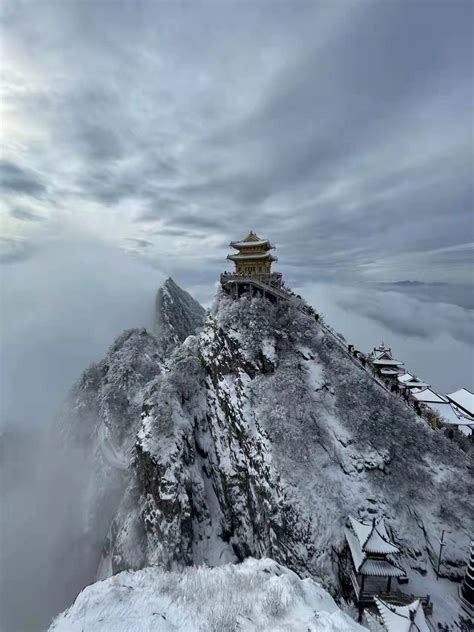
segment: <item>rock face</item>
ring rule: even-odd
[[[71,391],[60,418],[59,434],[62,439],[62,445],[73,459],[77,474],[72,475],[73,492],[71,496],[81,501],[73,509],[72,531],[74,541],[80,542],[77,564],[82,570],[81,576],[90,578],[93,568],[95,572],[102,548],[113,536],[110,526],[119,508],[125,508],[136,473],[133,460],[136,456],[135,444],[141,421],[141,413],[145,395],[161,372],[163,363],[176,347],[203,325],[205,310],[186,292],[177,286],[171,278],[158,291],[156,301],[156,325],[159,330],[155,336],[143,329],[126,331],[116,340],[103,360],[87,369]],[[100,567],[99,574],[107,573],[111,569]]]
[[[338,556],[344,547],[343,528],[348,513],[365,518],[383,514],[406,555],[404,564],[424,570],[436,557],[438,536],[445,527],[449,533],[441,571],[448,576],[461,576],[473,521],[469,495],[470,474],[468,456],[420,420],[399,398],[381,388],[366,371],[354,364],[344,351],[310,314],[302,312],[299,301],[276,306],[261,298],[233,300],[224,295],[219,296],[200,333],[189,335],[203,313],[169,280],[158,302],[159,318],[165,332],[160,342],[143,330],[128,332],[119,338],[104,361],[88,370],[74,390],[71,400],[73,413],[68,416],[68,432],[93,451],[86,504],[90,518],[105,505],[100,527],[103,533],[107,520],[110,525],[102,554],[99,577],[154,564],[171,570],[202,562],[212,566],[252,558],[270,557],[301,575],[321,576],[326,586],[338,593]],[[114,502],[104,503],[112,487]]]
[[[156,308],[155,333],[160,343],[165,356],[189,336],[194,334],[203,327],[205,316],[205,310],[191,295],[179,287],[172,279],[168,278],[162,287],[158,290],[156,298]]]

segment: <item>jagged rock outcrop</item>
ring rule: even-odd
[[[158,291],[156,296],[155,325],[155,332],[163,351],[165,357],[178,345],[183,342],[190,335],[197,333],[203,326],[205,317],[205,310],[192,296],[177,285],[172,278],[168,278]]]
[[[106,427],[109,440],[126,455],[121,501],[110,526],[100,565],[101,578],[125,569],[158,564],[170,569],[200,563],[216,565],[265,555],[304,575],[320,576],[336,593],[338,589],[337,554],[344,548],[343,527],[348,512],[362,517],[383,514],[393,529],[395,538],[406,552],[405,563],[423,571],[436,556],[437,538],[444,527],[448,529],[442,573],[460,577],[474,519],[469,499],[470,474],[468,456],[439,433],[432,430],[397,397],[381,388],[363,368],[357,366],[311,315],[300,310],[297,302],[274,305],[261,298],[233,300],[223,294],[218,298],[199,335],[190,335],[187,324],[179,334],[173,323],[184,304],[173,314],[159,316],[176,335],[168,336],[166,363],[158,363],[164,347],[148,334],[138,331],[118,340],[106,362],[109,367],[115,357],[121,366],[111,373],[121,378],[109,382],[102,363],[87,373],[76,396],[76,421],[92,443]],[[166,312],[169,304],[164,299],[159,307]]]

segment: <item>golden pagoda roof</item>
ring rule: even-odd
[[[234,261],[251,260],[264,260],[277,261],[277,258],[273,256],[268,252],[260,253],[259,251],[258,253],[248,254],[244,254],[240,253],[232,254],[227,255],[227,259]]]
[[[269,249],[274,247],[270,243],[268,239],[261,239],[251,230],[248,235],[243,239],[239,241],[234,241],[230,242],[229,246],[238,249],[244,249],[248,247],[252,247],[261,246],[262,248]]]

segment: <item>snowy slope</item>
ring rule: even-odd
[[[257,560],[249,559],[241,565],[227,565],[219,568],[193,567],[181,572],[167,572],[151,567],[135,572],[123,572],[111,578],[88,587],[80,594],[71,608],[61,615],[50,628],[50,632],[167,632],[303,632],[356,632],[364,629],[339,610],[331,596],[319,585],[310,579],[301,580],[296,574],[268,559]]]
[[[417,594],[431,592],[423,574],[436,562],[439,534],[446,528],[446,544],[441,572],[447,577],[462,576],[474,520],[471,506],[467,501],[471,479],[469,456],[421,421],[399,398],[387,392],[349,358],[313,317],[300,311],[297,304],[273,305],[261,298],[234,300],[220,295],[201,332],[191,336],[186,325],[178,335],[176,300],[162,300],[160,321],[168,324],[163,364],[163,344],[145,332],[133,332],[130,346],[120,338],[106,364],[116,360],[115,381],[109,382],[96,367],[86,372],[67,426],[91,447],[100,476],[92,476],[84,501],[91,517],[112,489],[115,511],[101,511],[101,534],[109,523],[98,574],[99,578],[127,569],[140,569],[154,564],[171,570],[204,563],[213,566],[242,561],[249,557],[270,557],[303,576],[319,577],[335,595],[343,591],[339,564],[346,554],[342,533],[348,513],[365,518],[383,514],[405,554],[404,564],[417,575]],[[193,321],[194,305],[186,321]]]
[[[467,504],[469,477],[467,456],[420,421],[400,400],[379,387],[364,371],[355,366],[313,320],[290,305],[277,308],[260,299],[232,301],[222,296],[199,337],[189,338],[171,359],[168,371],[156,381],[146,402],[137,443],[137,469],[141,500],[136,518],[144,524],[147,537],[145,558],[148,562],[165,564],[227,561],[268,554],[294,569],[316,572],[337,581],[332,548],[342,549],[342,528],[348,512],[366,517],[384,513],[401,543],[413,556],[414,564],[422,569],[436,552],[436,538],[446,526],[450,532],[443,571],[456,576],[462,567],[473,517]]]

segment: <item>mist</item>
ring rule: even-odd
[[[47,246],[37,252],[35,258],[3,265],[1,271],[2,309],[1,364],[0,505],[1,631],[24,632],[48,628],[53,616],[70,604],[83,586],[94,580],[99,542],[84,546],[74,535],[74,526],[80,519],[79,491],[86,479],[88,456],[76,447],[64,446],[57,434],[60,420],[58,415],[68,390],[88,365],[101,358],[115,338],[125,329],[133,327],[151,327],[153,315],[154,294],[164,275],[115,248],[85,235],[48,240]]]
[[[37,252],[35,257],[22,262],[5,265],[1,267],[2,307],[1,347],[2,355],[2,395],[1,399],[2,425],[19,424],[36,429],[43,429],[62,400],[66,391],[89,363],[99,359],[122,330],[133,327],[150,327],[152,322],[154,295],[164,278],[163,273],[126,254],[117,248],[90,237],[69,237],[48,240],[47,246]]]

